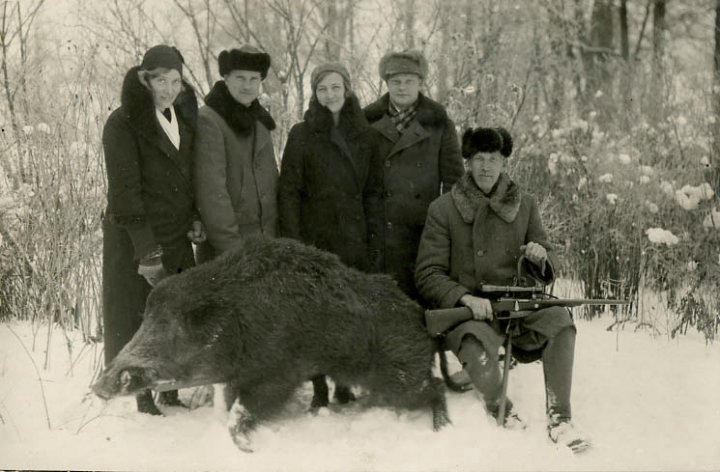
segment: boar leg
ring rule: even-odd
[[[265,420],[280,412],[285,405],[292,396],[299,385],[303,382],[305,377],[279,374],[269,374],[270,379],[259,383],[241,384],[237,382],[230,382],[226,391],[226,399],[229,393],[235,392],[235,396],[230,413],[228,427],[231,437],[239,449],[246,452],[252,452],[251,442],[248,435],[255,427],[259,421]]]
[[[419,367],[405,364],[402,368],[388,366],[379,372],[379,393],[392,402],[396,406],[409,409],[431,408],[433,416],[433,430],[437,431],[451,422],[449,418],[442,380],[435,378],[429,373],[424,377],[412,374],[423,370]]]
[[[430,383],[431,406],[433,414],[433,430],[438,431],[451,423],[448,412],[443,381],[440,379],[432,377]]]
[[[248,453],[253,452],[248,434],[254,427],[256,423],[255,417],[241,404],[239,398],[233,402],[228,419],[228,429],[231,437],[236,446],[241,450]]]

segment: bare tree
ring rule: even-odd
[[[200,9],[196,8],[192,0],[173,0],[178,9],[180,10],[189,23],[194,35],[204,75],[204,82],[210,86],[214,83],[214,78],[213,71],[216,58],[212,50],[214,46],[214,37],[217,26],[217,17],[213,7],[213,0],[202,0],[200,3]],[[191,68],[188,68],[189,72],[193,78],[195,83],[204,94],[204,88]]]
[[[715,156],[714,162],[710,163],[709,176],[714,188],[716,196],[720,194],[720,166],[717,159],[720,152],[720,0],[716,0],[715,11],[714,51],[713,74],[713,86],[712,91],[713,109],[715,120],[713,129],[712,150],[712,155]]]
[[[27,10],[23,10],[20,2],[7,0],[0,5],[0,72],[2,76],[2,84],[11,125],[13,132],[13,139],[17,140],[20,135],[20,119],[18,115],[18,101],[23,105],[24,116],[28,114],[26,85],[29,43],[32,26],[45,0],[38,0],[31,3]],[[28,171],[23,153],[18,154],[18,174],[21,182],[26,182],[28,178]],[[13,59],[13,51],[17,51],[19,58],[19,66],[16,71],[11,71],[11,63]]]

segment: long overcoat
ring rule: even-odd
[[[194,265],[192,246],[186,235],[197,215],[195,209],[192,185],[191,168],[197,110],[197,101],[193,90],[187,83],[183,83],[183,90],[174,103],[180,134],[180,149],[176,149],[158,123],[151,93],[138,79],[138,66],[129,70],[123,81],[120,107],[112,112],[105,125],[102,138],[107,176],[107,203],[103,223],[103,314],[105,337],[105,358],[108,363],[130,339],[140,325],[147,295],[151,288],[142,276],[137,274],[139,260],[160,245],[163,250],[162,260],[165,270],[171,275]]]
[[[248,108],[233,100],[224,81],[217,81],[205,99],[206,104],[199,111],[194,163],[195,187],[198,209],[206,230],[211,253],[220,253],[239,243],[242,237],[251,234],[261,234],[273,237],[277,234],[278,219],[277,208],[277,186],[279,173],[270,132],[275,128],[274,120],[256,99]]]
[[[281,235],[299,240],[338,255],[343,262],[361,270],[371,270],[379,258],[383,217],[382,196],[383,174],[374,131],[368,124],[354,95],[347,98],[341,112],[339,126],[333,125],[331,112],[314,100],[305,114],[305,121],[294,125],[290,132],[283,154],[278,195]]]
[[[401,135],[389,117],[389,95],[386,94],[377,101],[367,106],[364,110],[369,123],[379,132],[379,150],[383,160],[384,202],[385,214],[384,237],[384,271],[395,277],[403,291],[416,300],[418,296],[413,277],[417,250],[429,204],[443,192],[447,192],[464,171],[455,126],[441,105],[421,94],[418,100],[416,116]]]
[[[416,283],[421,294],[433,307],[446,308],[458,306],[460,298],[466,294],[477,294],[482,284],[516,285],[518,260],[523,253],[520,247],[531,241],[542,245],[548,252],[548,264],[543,274],[533,264],[527,263],[519,277],[528,275],[547,284],[553,281],[557,260],[541,221],[539,210],[533,198],[519,189],[506,174],[502,174],[496,188],[490,198],[482,198],[469,173],[466,173],[451,190],[434,201],[430,206],[418,253],[416,272]],[[448,346],[456,352],[464,334],[475,334],[486,346],[496,349],[503,339],[482,327],[486,323],[471,321],[460,325],[447,335]],[[573,324],[565,309],[565,315],[545,317],[535,314],[523,319],[524,327],[550,338],[564,327]]]

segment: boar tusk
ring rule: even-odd
[[[130,386],[132,379],[132,375],[126,370],[125,370],[121,372],[120,377],[120,383],[123,388],[127,388]]]

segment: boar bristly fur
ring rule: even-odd
[[[111,388],[123,372],[141,368],[151,385],[135,379],[134,386],[145,388],[164,382],[200,383],[227,382],[231,399],[243,406],[232,406],[236,419],[230,431],[239,447],[249,451],[247,435],[254,425],[278,412],[302,383],[319,373],[326,374],[340,384],[360,386],[369,393],[372,403],[404,408],[432,408],[436,429],[448,422],[442,382],[432,378],[431,370],[436,347],[423,326],[423,309],[404,294],[389,276],[366,274],[343,265],[336,256],[288,239],[250,237],[238,247],[209,262],[164,280],[150,293],[142,328],[111,364],[94,389],[108,396],[131,392]]]

